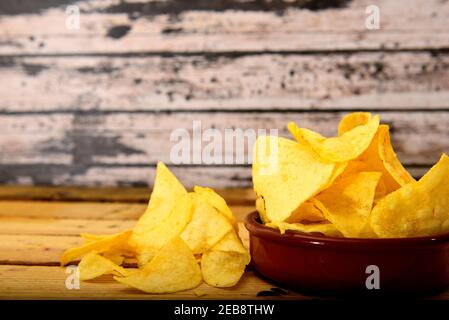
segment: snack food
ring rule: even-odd
[[[252,169],[254,189],[258,196],[262,196],[265,202],[265,213],[269,221],[283,221],[287,219],[295,209],[308,199],[312,197],[325,187],[333,175],[335,164],[319,157],[308,145],[299,143],[285,138],[265,136],[261,136],[257,140],[254,148],[253,165]]]
[[[249,254],[237,234],[237,227],[234,216],[223,198],[209,188],[195,187],[193,192],[189,193],[163,163],[158,163],[154,188],[147,208],[133,229],[110,235],[99,235],[81,234],[85,242],[82,246],[66,250],[61,257],[61,266],[80,258],[79,271],[81,280],[89,280],[105,274],[111,274],[119,282],[149,293],[167,293],[196,288],[203,280],[210,285],[220,287],[233,286],[239,281],[250,259]],[[137,260],[139,268],[123,268],[124,258]]]
[[[288,230],[294,230],[306,233],[319,233],[329,236],[339,236],[355,238],[400,237],[426,236],[449,232],[449,185],[443,182],[449,180],[449,157],[444,154],[436,165],[417,182],[402,165],[396,155],[391,144],[388,125],[379,123],[379,116],[374,116],[367,112],[354,112],[343,117],[338,127],[338,136],[327,138],[314,131],[299,127],[291,121],[287,126],[296,141],[274,136],[259,137],[254,150],[253,175],[254,189],[257,195],[256,206],[262,221],[265,225],[280,230],[281,234]],[[276,157],[269,153],[258,152],[258,146],[266,144],[270,140],[272,145],[278,145]],[[279,169],[266,175],[260,174],[260,169],[264,163],[278,163]]]

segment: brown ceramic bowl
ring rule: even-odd
[[[429,237],[412,238],[372,239],[340,238],[306,234],[289,230],[283,235],[279,231],[265,226],[261,223],[257,212],[253,212],[246,217],[245,225],[250,235],[250,251],[253,265],[257,272],[272,280],[306,292],[329,294],[349,294],[356,293],[381,294],[402,293],[418,295],[436,292],[445,288],[449,285],[449,234]],[[373,271],[366,272],[369,265],[377,266],[379,270],[379,279],[380,289],[367,289],[366,281]]]

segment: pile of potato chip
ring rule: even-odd
[[[110,235],[81,234],[85,244],[79,247],[69,249],[61,256],[61,266],[82,257],[79,266],[80,280],[90,280],[105,274],[112,274],[117,281],[149,293],[165,293],[181,291],[197,287],[204,280],[207,284],[217,287],[230,287],[238,282],[250,260],[250,256],[237,234],[237,225],[232,212],[223,198],[209,188],[195,187],[193,192],[189,193],[163,163],[158,163],[154,187],[147,209],[132,230]],[[125,258],[137,258],[138,268],[122,268]]]
[[[276,136],[263,136],[258,138],[254,147],[253,166],[253,178],[254,188],[257,195],[256,206],[263,223],[270,227],[279,229],[282,234],[287,230],[294,230],[306,233],[317,233],[329,236],[361,238],[396,238],[434,235],[449,232],[449,157],[444,153],[438,162],[417,182],[400,163],[391,145],[388,125],[380,124],[379,116],[374,116],[366,112],[355,112],[342,117],[338,129],[338,136],[327,138],[314,131],[299,127],[294,123],[289,123],[288,128],[296,141]]]

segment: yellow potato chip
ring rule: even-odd
[[[81,246],[69,249],[64,252],[60,259],[61,265],[65,265],[71,261],[81,257],[88,253],[92,251],[99,253],[103,253],[109,251],[123,251],[127,250],[128,246],[128,241],[131,234],[131,230],[107,236],[98,236],[99,240],[91,240],[85,244]]]
[[[336,163],[331,177],[326,185],[322,188],[323,190],[327,188],[333,184],[342,174],[346,173],[346,172],[349,162],[338,162],[340,163]]]
[[[379,116],[373,116],[366,124],[357,126],[337,137],[326,138],[311,130],[297,127],[292,121],[287,125],[290,132],[295,138],[299,142],[303,141],[309,144],[315,152],[316,152],[324,159],[335,162],[345,162],[356,158],[367,149],[377,131],[379,124]]]
[[[246,262],[247,261],[245,255],[231,251],[220,251],[212,250],[205,253],[202,257],[201,264],[201,268],[204,281],[208,284],[215,287],[231,287],[238,283],[245,270]]]
[[[176,201],[170,213],[163,219],[159,221],[157,225],[148,225],[148,229],[138,229],[138,231],[134,230],[130,240],[137,254],[136,256],[139,265],[144,265],[153,258],[156,253],[170,240],[175,237],[180,235],[192,219],[192,210],[193,208],[191,198],[189,194],[182,194]]]
[[[374,202],[375,203],[376,203],[386,195],[387,195],[387,188],[385,183],[381,175],[381,178],[380,178],[377,186],[375,191]]]
[[[182,185],[163,163],[159,162],[157,165],[155,180],[148,206],[134,228],[134,233],[142,233],[149,229],[150,229],[157,225],[167,217],[172,211],[177,199],[188,193]],[[135,238],[134,234],[131,238]]]
[[[323,214],[317,206],[311,202],[309,201],[305,201],[300,207],[295,210],[292,214],[285,222],[290,223],[300,223],[304,221],[311,222],[320,222],[326,220],[326,219]]]
[[[315,197],[311,201],[319,207],[323,212],[325,217],[329,221],[346,237],[375,237],[370,227],[370,215],[373,205],[376,187],[381,176],[380,172],[361,172],[342,179]]]
[[[237,226],[235,218],[233,213],[229,207],[224,199],[212,189],[206,187],[194,186],[194,192],[200,196],[212,206],[222,214],[226,216],[234,227]]]
[[[344,116],[341,120],[338,127],[338,136],[342,136],[345,133],[353,129],[358,126],[365,125],[369,122],[372,117],[371,113],[367,112],[354,112]]]
[[[204,253],[201,260],[201,269],[203,278],[206,283],[212,286],[219,287],[227,287],[234,286],[239,281],[245,270],[246,265],[250,262],[250,255],[244,247],[234,230],[232,230],[210,250]]]
[[[274,222],[269,223],[265,225],[267,226],[279,230],[282,235],[288,230],[297,231],[304,233],[320,233],[327,236],[334,237],[342,237],[341,232],[332,224],[328,222],[306,224],[300,223],[275,222]]]
[[[115,276],[114,278],[119,282],[149,293],[169,293],[191,289],[197,287],[202,281],[202,276],[199,264],[197,262],[195,257],[185,242],[180,237],[175,237],[164,245],[157,253],[151,261],[141,269],[130,272],[125,276]]]
[[[102,256],[94,252],[90,252],[83,257],[79,264],[79,276],[82,281],[93,279],[105,274],[113,274],[123,276],[127,275],[127,270],[121,267],[113,262]]]
[[[120,266],[124,262],[125,258],[123,254],[119,252],[108,251],[108,252],[102,254],[102,258],[103,257],[107,259]]]
[[[253,165],[252,169],[254,189],[258,197],[263,197],[265,205],[266,215],[267,220],[272,221],[283,221],[289,217],[295,209],[308,199],[316,194],[326,186],[331,178],[335,167],[334,163],[321,159],[306,143],[300,143],[284,138],[272,136],[260,136],[256,141],[254,149]]]
[[[406,170],[398,159],[392,147],[389,132],[389,128],[386,124],[379,127],[378,137],[379,143],[378,148],[380,158],[383,163],[385,168],[388,172],[400,186],[402,186],[415,181],[415,180]]]
[[[438,163],[431,168],[419,181],[410,183],[405,185],[381,199],[373,209],[370,220],[372,228],[379,237],[386,238],[394,238],[426,236],[435,235],[449,231],[449,157],[443,153]]]
[[[181,237],[187,244],[194,254],[201,254],[208,250],[229,232],[233,227],[228,218],[219,212],[211,205],[207,202],[202,197],[195,193],[191,193],[190,195],[193,205],[193,213],[192,218],[180,235]]]
[[[259,213],[259,216],[263,224],[269,222],[269,220],[266,214],[265,203],[264,199],[261,197],[257,197],[255,207],[256,205],[256,209]]]
[[[83,233],[79,236],[83,239],[84,243],[87,243],[100,240],[112,236],[110,235],[101,235],[93,234]]]
[[[348,162],[347,161],[347,165],[342,174],[335,179],[336,182],[346,177],[351,176],[358,173],[365,172],[379,172],[384,173],[382,167],[370,165],[370,163],[357,160],[352,160]],[[381,198],[387,194],[388,192],[384,178],[383,174],[379,180],[378,184],[376,188],[374,201],[377,202]]]
[[[157,166],[156,175],[153,189],[147,209],[137,222],[134,228],[129,242],[136,252],[139,265],[146,264],[167,241],[181,233],[191,218],[192,214],[192,206],[189,195],[182,185],[163,163],[159,162]]]
[[[386,190],[386,194],[391,192],[408,183],[415,181],[398,160],[391,145],[389,133],[389,127],[386,125],[380,125],[376,134],[371,144],[367,149],[357,160],[363,163],[364,167],[363,168],[364,171],[378,171],[383,173],[382,177]]]

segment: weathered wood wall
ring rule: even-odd
[[[326,134],[334,134],[337,121],[343,113],[355,110],[368,110],[379,113],[392,127],[392,137],[400,158],[416,176],[420,176],[444,152],[449,151],[449,1],[433,0],[331,0],[274,1],[262,0],[185,0],[145,1],[141,0],[17,1],[0,2],[0,184],[83,185],[144,185],[152,182],[156,160],[170,162],[170,133],[177,128],[192,130],[192,122],[200,119],[203,128],[278,128],[286,135],[286,123],[291,120]],[[251,185],[249,166],[201,165],[179,166],[173,169],[186,185],[202,184],[214,187],[242,187]],[[66,5],[78,5],[81,12],[79,31],[65,28]],[[380,7],[381,29],[366,30],[366,6],[376,4]]]

